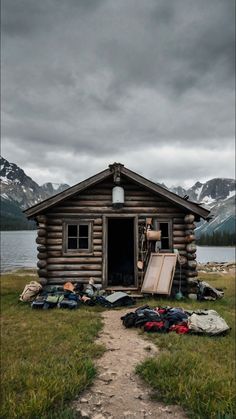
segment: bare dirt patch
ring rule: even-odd
[[[120,317],[125,313],[132,310],[123,309],[125,310],[114,310],[108,311],[103,313],[104,327],[96,343],[104,344],[107,350],[97,363],[98,369],[98,375],[93,385],[80,396],[73,404],[74,409],[84,418],[95,419],[130,419],[135,418],[139,419],[148,417],[165,419],[174,417],[180,419],[188,418],[179,406],[166,406],[161,403],[150,400],[151,395],[151,391],[141,380],[135,373],[135,366],[147,357],[157,355],[158,351],[156,346],[141,337],[136,329],[126,329],[122,324]]]

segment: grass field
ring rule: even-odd
[[[160,356],[146,361],[137,367],[137,371],[145,381],[149,383],[153,389],[153,397],[166,403],[180,404],[185,410],[190,418],[199,419],[207,418],[232,419],[236,417],[235,394],[235,278],[231,276],[221,276],[216,275],[202,275],[202,279],[217,287],[224,288],[226,298],[213,302],[192,302],[188,300],[184,302],[175,302],[175,306],[179,306],[187,308],[208,308],[216,310],[227,322],[232,329],[227,336],[212,337],[192,335],[178,335],[176,333],[162,334],[147,335],[162,351]],[[164,300],[150,301],[151,305],[173,305],[173,301]]]
[[[93,343],[102,325],[98,311],[84,307],[75,311],[65,310],[32,310],[28,304],[18,302],[19,295],[22,291],[25,284],[33,279],[26,272],[26,276],[8,275],[2,276],[2,305],[1,309],[2,319],[1,360],[1,408],[0,417],[9,419],[18,418],[31,419],[46,418],[73,418],[73,414],[67,406],[69,401],[74,397],[91,382],[96,373],[93,360],[102,354],[105,349]]]
[[[91,383],[96,373],[93,361],[103,353],[104,348],[93,343],[102,326],[100,315],[101,309],[96,307],[82,308],[76,311],[58,310],[32,311],[28,304],[17,302],[24,285],[34,278],[25,272],[3,276],[1,292],[2,335],[1,346],[2,365],[1,380],[1,395],[2,399],[0,417],[4,419],[22,418],[43,419],[71,419],[76,417],[68,405],[79,392]],[[143,335],[148,339],[153,340],[161,350],[161,354],[156,358],[144,362],[137,367],[137,372],[153,387],[153,397],[168,404],[175,403],[182,405],[190,418],[232,419],[236,416],[234,395],[235,391],[235,299],[234,277],[230,276],[208,275],[203,278],[218,287],[223,287],[225,291],[225,299],[209,303],[186,300],[179,302],[163,299],[148,300],[144,302],[152,306],[180,306],[188,308],[212,308],[222,315],[232,329],[228,336],[211,338],[204,336],[168,334]]]

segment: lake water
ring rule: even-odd
[[[1,232],[1,272],[9,271],[15,269],[25,267],[36,267],[37,261],[37,246],[35,242],[36,236],[37,235],[36,231],[8,231],[6,232]],[[216,262],[230,262],[235,260],[235,249],[231,247],[212,247],[202,246],[197,249],[198,262],[202,263],[215,261]]]

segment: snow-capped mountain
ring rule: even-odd
[[[1,184],[1,206],[2,228],[6,229],[29,228],[29,223],[22,212],[22,210],[35,204],[51,196],[61,192],[70,186],[66,184],[54,183],[46,183],[40,186],[33,180],[20,168],[15,163],[10,163],[2,157],[0,158],[1,168],[0,172]],[[203,233],[211,234],[217,231],[222,231],[235,232],[235,180],[223,178],[215,178],[204,183],[196,182],[191,188],[185,189],[180,186],[168,188],[173,192],[194,202],[200,203],[210,209],[213,217],[209,222],[203,221],[199,224],[195,234],[199,237]],[[162,182],[161,186],[166,187]]]
[[[15,164],[9,162],[1,156],[0,161],[1,166],[0,170],[1,190],[1,224],[2,228],[10,229],[11,226],[15,228],[19,225],[23,228],[28,228],[28,222],[22,211],[23,210],[39,202],[68,188],[70,185],[62,184],[46,183],[40,186],[28,176],[25,173],[22,169]]]
[[[222,178],[214,178],[204,183],[198,182],[188,189],[184,189],[180,187],[173,187],[171,190],[183,197],[185,195],[189,196],[189,200],[196,202],[211,210],[211,214],[212,218],[209,222],[203,221],[200,222],[196,231],[197,238],[203,233],[210,234],[214,232],[221,232],[226,231],[231,233],[235,232],[236,219],[235,204],[235,190],[236,182],[234,179]]]

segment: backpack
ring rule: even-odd
[[[130,328],[135,326],[135,323],[137,316],[135,313],[131,312],[132,313],[127,313],[125,316],[121,317],[122,323],[123,321],[123,325],[127,328]]]
[[[30,302],[34,300],[36,296],[42,289],[42,285],[36,281],[31,281],[30,283],[26,285],[22,293],[19,298],[21,302]]]

